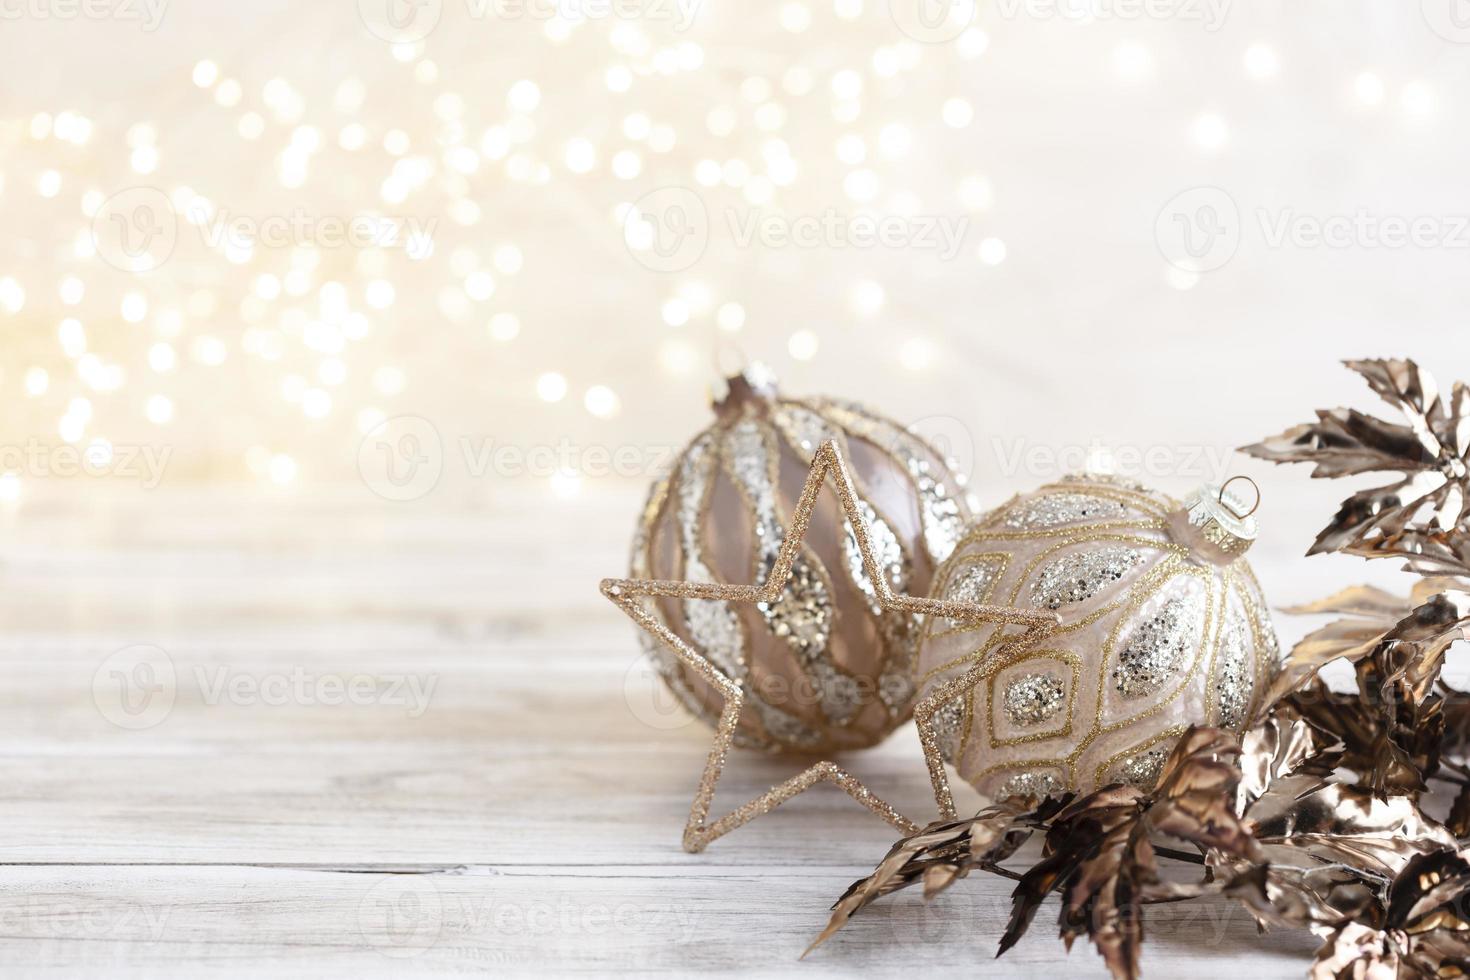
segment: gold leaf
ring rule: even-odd
[[[1441,398],[1434,379],[1411,360],[1363,360],[1346,362],[1347,366],[1362,375],[1377,394],[1404,414],[1405,424],[1392,423],[1349,409],[1318,410],[1316,422],[1300,425],[1243,449],[1246,453],[1278,463],[1313,462],[1313,478],[1332,478],[1374,472],[1401,473],[1400,481],[1352,494],[1315,540],[1308,554],[1342,551],[1369,557],[1405,557],[1413,570],[1425,573],[1470,574],[1470,543],[1465,526],[1470,510],[1470,403],[1464,384],[1455,384],[1448,406]]]
[[[834,905],[828,925],[806,950],[803,957],[840,930],[854,914],[878,898],[921,882],[927,897],[938,892],[975,867],[987,867],[1009,856],[1066,801],[1060,800],[1036,801],[1017,798],[986,808],[971,819],[931,824],[919,833],[897,841],[871,875],[852,884]]]

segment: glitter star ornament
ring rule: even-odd
[[[685,830],[684,847],[692,852],[820,782],[832,781],[873,812],[908,834],[919,828],[830,760],[818,762],[712,823],[708,816],[731,744],[809,754],[828,749],[870,746],[891,732],[914,709],[912,675],[922,617],[940,615],[965,624],[1004,623],[1034,638],[1058,621],[1051,612],[899,594],[902,589],[925,590],[941,558],[959,538],[966,509],[953,495],[959,483],[934,450],[895,424],[840,402],[782,400],[764,376],[749,371],[730,381],[728,395],[716,405],[718,420],[682,453],[671,476],[655,485],[634,542],[633,578],[603,580],[601,591],[643,629],[645,651],[666,681],[697,716],[712,722],[716,734]],[[925,755],[934,758],[925,705],[918,706]],[[821,494],[829,475],[835,494]]]
[[[823,398],[787,399],[778,393],[768,371],[757,365],[726,381],[727,392],[715,405],[716,420],[680,453],[668,478],[654,484],[633,541],[630,578],[728,583],[760,582],[769,575],[817,447],[833,440],[852,473],[857,505],[867,523],[883,581],[895,592],[925,596],[937,565],[950,555],[972,513],[961,479],[938,451],[902,426],[857,405]],[[873,580],[863,566],[852,524],[832,499],[818,507],[785,589],[775,601],[745,606],[706,601],[666,599],[656,603],[659,618],[744,689],[747,702],[735,742],[744,747],[817,753],[868,747],[880,741],[911,715],[919,626],[913,616],[880,608]],[[714,727],[723,701],[718,692],[661,645],[645,636],[645,650],[661,677],[688,710]]]
[[[999,604],[1055,612],[1062,624],[1036,643],[1017,643],[1011,629],[993,624],[958,624],[933,617],[925,624],[918,675],[932,713],[932,749],[981,792],[993,798],[1093,790],[1114,781],[1149,787],[1178,738],[1193,723],[1239,731],[1247,724],[1279,661],[1277,641],[1258,582],[1242,556],[1256,536],[1255,520],[1228,487],[1203,486],[1182,504],[1126,479],[1088,475],[1072,477],[1013,499],[973,524],[937,573],[932,594],[937,598]]]

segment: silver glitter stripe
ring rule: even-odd
[[[1044,566],[1032,587],[1032,601],[1037,606],[1053,610],[1069,604],[1081,603],[1121,580],[1127,572],[1144,561],[1144,556],[1139,550],[1123,546],[1110,546],[1091,550],[1070,552]]]
[[[1223,632],[1214,681],[1218,711],[1218,725],[1233,729],[1242,723],[1249,703],[1251,691],[1250,663],[1252,646],[1249,623],[1240,609],[1232,607]]]
[[[962,731],[964,708],[962,698],[956,697],[946,702],[936,710],[932,718],[932,725],[938,744],[938,750],[944,761],[952,765],[956,764]]]
[[[1124,489],[1144,493],[1153,493],[1144,483],[1124,477],[1100,472],[1084,471],[1066,475],[1061,482],[1089,484],[1118,487]]]
[[[915,648],[911,632],[903,636],[893,637],[888,641],[894,653],[878,682],[878,695],[892,715],[900,714],[912,701],[915,694],[915,685],[912,677]]]
[[[704,509],[714,465],[710,436],[704,435],[691,445],[681,461],[677,491],[676,516],[684,562],[684,579],[693,582],[713,582],[714,578],[703,561],[701,535]],[[689,599],[683,601],[683,611],[694,643],[720,670],[733,679],[742,680],[746,673],[743,638],[738,619],[725,601]]]
[[[788,713],[769,704],[758,697],[747,698],[746,704],[755,710],[765,731],[779,744],[798,748],[815,745],[821,741],[821,735]]]
[[[732,427],[725,437],[724,454],[730,471],[745,493],[753,510],[759,568],[756,581],[764,581],[774,564],[784,537],[784,530],[778,519],[771,470],[772,460],[765,434],[757,423],[747,420]],[[830,634],[833,612],[826,586],[819,574],[803,556],[798,555],[783,594],[773,603],[756,603],[758,608],[775,634],[780,637],[805,660],[810,661],[825,652]]]
[[[855,406],[830,400],[822,404],[835,421],[848,431],[879,446],[903,464],[917,489],[926,548],[936,562],[941,562],[953,552],[962,534],[965,514],[955,494],[960,488],[958,478],[954,487],[948,486],[930,461],[936,453],[910,432],[893,424],[868,415]]]
[[[910,572],[908,560],[898,539],[886,522],[880,519],[873,507],[865,501],[859,500],[858,505],[868,529],[873,554],[891,590],[896,593],[905,593]],[[847,569],[853,581],[868,599],[871,610],[876,614],[883,614],[877,600],[876,588],[865,567],[852,523],[844,521],[843,551]]]
[[[1002,698],[1003,711],[1012,723],[1024,727],[1032,727],[1049,719],[1058,713],[1065,703],[1066,687],[1065,682],[1051,673],[1026,673],[1011,681],[1007,686]]]
[[[969,563],[957,572],[943,588],[943,598],[954,601],[986,603],[990,602],[993,589],[1004,567],[1004,560],[997,558],[990,558]],[[953,624],[955,620],[940,617],[937,621]]]
[[[817,413],[800,405],[784,404],[773,415],[774,423],[792,446],[803,454],[803,461],[809,463],[818,448],[825,442],[831,440],[840,440],[840,432]]]
[[[951,601],[974,602],[984,603],[989,601],[991,592],[1002,568],[1002,561],[998,559],[987,559],[968,564],[947,584],[944,597]]]
[[[1011,797],[1027,796],[1041,798],[1061,793],[1065,787],[1063,782],[1055,772],[1047,770],[1027,770],[1016,773],[1005,780],[997,794],[997,799],[1005,799]]]
[[[1005,527],[1015,530],[1047,529],[1089,520],[1119,520],[1129,516],[1129,509],[1118,501],[1090,494],[1064,492],[1047,494],[1024,501],[1006,513],[1002,523]]]
[[[1114,686],[1121,696],[1130,700],[1155,693],[1192,659],[1191,652],[1201,626],[1203,599],[1196,591],[1185,594],[1169,597],[1153,615],[1136,626],[1118,656],[1118,664],[1113,672]]]

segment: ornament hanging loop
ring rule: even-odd
[[[1259,486],[1251,477],[1244,475],[1238,475],[1228,479],[1219,489],[1218,499],[1220,504],[1226,508],[1238,518],[1243,520],[1253,515],[1260,507],[1262,500],[1262,494]],[[1243,481],[1249,484],[1255,492],[1255,503],[1246,513],[1240,513],[1232,503],[1226,500],[1226,491],[1229,486],[1238,481]]]

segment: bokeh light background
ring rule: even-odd
[[[95,474],[67,481],[91,494],[135,487],[114,471],[129,447],[167,447],[167,487],[241,486],[268,497],[375,490],[363,472],[363,438],[400,439],[390,419],[426,420],[439,442],[443,478],[413,499],[426,506],[488,501],[507,490],[571,512],[599,493],[634,500],[648,473],[583,473],[587,447],[630,447],[653,467],[703,424],[716,366],[751,357],[772,365],[788,391],[857,396],[893,416],[961,429],[981,497],[989,502],[1059,472],[1023,450],[1163,449],[1149,480],[1177,493],[1220,468],[1199,461],[1304,419],[1311,407],[1372,400],[1337,358],[1413,354],[1448,380],[1469,374],[1470,186],[1464,179],[1470,25],[1453,4],[1210,3],[1205,0],[800,0],[732,3],[727,0],[326,0],[278,2],[4,0],[0,59],[0,384],[2,441],[85,453]],[[1296,554],[1341,492],[1289,473],[1230,463],[1261,478]],[[1336,244],[1274,239],[1280,221],[1344,219],[1435,221],[1430,239],[1395,247],[1360,229]],[[10,454],[0,496],[13,511],[47,498],[60,479]],[[1181,218],[1229,252],[1180,257],[1178,195],[1202,188]],[[468,467],[464,446],[510,448],[487,467]],[[889,230],[889,241],[858,240],[863,223]],[[373,242],[339,240],[347,229],[375,229]],[[777,239],[781,228],[819,232],[796,243]]]

